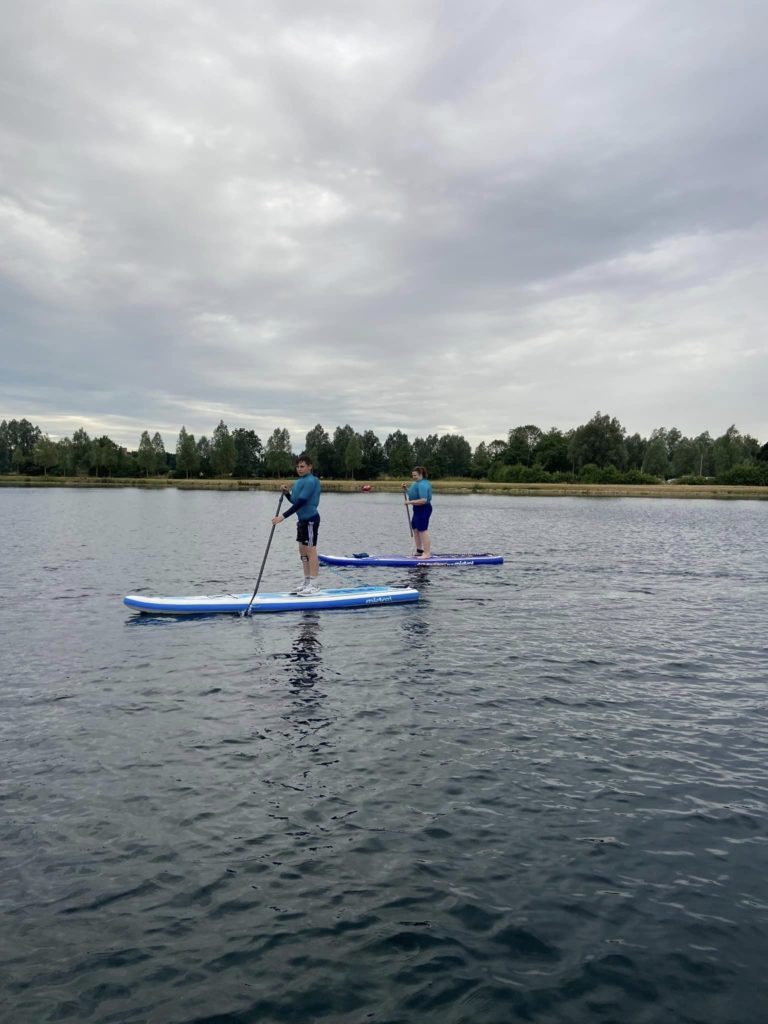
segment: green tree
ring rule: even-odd
[[[185,425],[181,427],[176,446],[176,469],[178,473],[183,473],[187,479],[193,474],[198,474],[200,463],[200,458],[197,448],[194,436],[186,431]]]
[[[266,473],[271,477],[283,477],[289,475],[293,468],[293,454],[291,448],[290,436],[288,430],[283,428],[276,428],[267,440],[264,463]]]
[[[345,470],[351,479],[355,479],[355,472],[361,468],[362,464],[362,451],[361,438],[359,434],[353,433],[349,439],[345,453],[344,460]]]
[[[198,471],[200,476],[208,478],[213,475],[213,472],[210,457],[210,442],[206,436],[201,436],[196,443],[196,447],[199,467]]]
[[[535,425],[518,426],[508,432],[507,450],[504,457],[507,464],[517,464],[528,465],[532,463],[534,450],[541,440],[543,435],[542,431]]]
[[[554,427],[542,435],[534,447],[533,456],[535,464],[540,465],[545,472],[569,472],[571,465],[568,453],[568,440],[561,431]]]
[[[714,440],[712,452],[715,475],[719,477],[738,464],[748,460],[748,446],[735,425],[731,425],[722,436]]]
[[[702,476],[713,476],[715,472],[713,452],[714,443],[708,431],[706,431],[694,438],[698,453],[698,467],[695,471],[696,474]]]
[[[491,463],[491,459],[485,442],[480,442],[475,449],[472,456],[470,471],[473,478],[480,479],[487,477]]]
[[[471,475],[472,459],[472,453],[471,446],[462,435],[454,434],[446,434],[441,436],[438,446],[438,455],[443,476],[464,477]]]
[[[120,461],[120,450],[116,443],[104,434],[102,437],[94,439],[91,446],[91,456],[92,464],[96,470],[97,475],[101,476],[102,472],[110,478]]]
[[[623,469],[627,462],[627,452],[624,439],[625,431],[617,419],[602,414],[598,411],[588,423],[576,429],[571,437],[569,448],[569,456],[576,467],[580,469],[588,464],[593,464],[601,469],[611,465]]]
[[[643,464],[643,461],[648,443],[638,432],[625,439],[625,445],[627,452],[627,468],[640,470]]]
[[[47,434],[43,434],[38,440],[36,444],[33,456],[35,465],[43,469],[44,475],[47,476],[49,470],[59,465],[60,451],[58,444],[50,439]]]
[[[666,432],[663,427],[653,431],[646,448],[641,469],[643,473],[666,479],[669,474],[669,463]]]
[[[141,435],[139,445],[137,451],[137,462],[140,469],[147,477],[155,472],[156,453],[147,430],[144,430]]]
[[[221,419],[213,433],[210,450],[210,460],[214,474],[219,477],[231,476],[236,462],[236,454],[234,442],[227,426]]]
[[[262,443],[259,437],[253,430],[238,428],[233,431],[232,437],[235,449],[235,465],[233,471],[234,475],[241,478],[254,478],[258,476],[261,470],[264,456],[264,451]]]
[[[167,470],[166,450],[161,436],[159,432],[155,432],[152,438],[151,444],[155,455],[154,464],[154,474],[164,474]]]
[[[0,473],[6,473],[10,472],[11,466],[11,449],[8,424],[4,418],[0,424]]]
[[[699,464],[699,447],[693,439],[684,436],[678,443],[670,460],[670,473],[673,478],[690,475],[701,475]]]
[[[371,430],[367,430],[362,434],[361,445],[361,454],[362,458],[361,467],[362,474],[365,478],[372,479],[378,478],[384,469],[386,461],[382,444],[376,434]]]
[[[345,464],[346,452],[349,442],[355,433],[354,429],[348,424],[342,427],[337,427],[334,432],[332,444],[333,450],[333,463],[331,469],[331,473],[335,478],[340,478],[346,475],[346,468]]]
[[[397,476],[406,476],[410,474],[413,464],[412,448],[408,436],[398,429],[388,435],[384,442],[383,448],[387,463],[387,469],[390,475]]]
[[[487,449],[489,456],[492,462],[500,461],[504,461],[507,450],[507,441],[500,439],[496,439],[488,443]]]
[[[333,475],[335,460],[335,451],[330,437],[321,424],[318,424],[306,434],[304,450],[312,460],[314,470],[317,475],[328,476]]]
[[[419,437],[415,438],[411,446],[411,455],[412,465],[422,465],[426,467],[430,478],[437,479],[443,475],[442,461],[439,452],[439,439],[437,434],[431,434],[424,438]]]
[[[17,472],[26,472],[34,468],[34,454],[37,443],[42,435],[40,429],[25,418],[17,420],[8,421],[6,425],[6,437],[8,446],[10,450],[10,460],[12,469]]]
[[[68,437],[64,437],[57,442],[58,454],[58,461],[57,465],[59,473],[66,476],[70,476],[74,475],[74,462],[72,440]]]
[[[675,427],[666,430],[665,436],[667,451],[667,456],[671,463],[678,445],[680,444],[683,439],[683,435],[679,429]]]
[[[91,440],[85,429],[81,428],[74,432],[72,436],[70,453],[71,459],[71,472],[75,474],[80,474],[84,475],[88,473],[91,463],[92,447]]]
[[[133,453],[129,453],[124,446],[117,446],[117,462],[113,474],[120,477],[129,477],[134,478],[138,476],[138,467]]]

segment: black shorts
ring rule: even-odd
[[[297,520],[297,540],[299,544],[312,547],[316,546],[319,531],[320,517],[318,513],[309,520]]]

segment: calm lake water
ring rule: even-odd
[[[419,586],[421,603],[359,610],[174,620],[134,616],[120,601],[136,589],[161,594],[252,590],[278,496],[247,493],[0,489],[0,735],[4,770],[0,786],[0,1019],[16,1022],[86,1021],[101,1024],[250,1024],[256,1022],[562,1024],[753,1024],[766,1019],[768,927],[768,502],[482,497],[438,497],[432,529],[435,551],[499,551],[505,565],[472,568],[322,570],[324,585],[389,582]],[[410,547],[405,513],[397,495],[325,495],[319,550],[334,554],[406,552]],[[288,589],[301,576],[291,522],[276,529],[261,590]]]

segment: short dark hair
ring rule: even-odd
[[[313,467],[313,463],[312,459],[308,453],[302,452],[297,458],[297,463],[302,462],[312,467]]]
[[[428,476],[427,469],[423,466],[414,466],[411,472],[418,472],[425,480]]]

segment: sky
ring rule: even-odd
[[[601,411],[646,437],[658,426],[717,436],[731,426],[768,442],[768,202],[768,4],[757,0],[171,0],[13,0],[0,39],[0,420],[25,417],[55,439],[81,428],[135,449],[144,429],[173,449],[180,429],[210,437],[218,423],[255,430],[264,442],[275,428],[288,428],[295,451],[315,424],[418,436],[460,432],[475,446],[523,424],[571,430]]]

